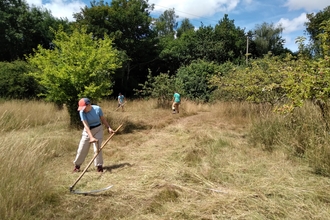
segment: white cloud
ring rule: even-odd
[[[26,0],[26,1],[31,7],[33,5],[38,6],[42,6],[42,0]]]
[[[205,1],[197,0],[149,0],[149,4],[155,4],[155,11],[163,12],[163,11],[174,8],[177,15],[181,17],[189,18],[191,19],[205,16],[209,17],[219,12],[227,13],[235,9],[240,1],[241,0],[203,0]],[[248,2],[251,0],[247,0]]]
[[[288,36],[282,36],[282,37],[285,41],[285,45],[283,46],[289,49],[294,52],[298,51],[298,47],[296,43],[295,42],[295,36],[290,36],[286,35]]]
[[[61,18],[68,18],[69,21],[73,21],[73,13],[81,12],[81,8],[85,7],[86,4],[81,1],[83,0],[74,0],[70,1],[64,0],[50,0],[50,2],[45,4],[42,4],[42,0],[26,0],[29,5],[41,6],[51,11],[51,12],[54,17]]]
[[[298,10],[303,9],[307,11],[308,12],[310,12],[314,10],[322,10],[329,5],[329,0],[287,0],[287,3],[285,3],[285,7],[286,5],[289,9],[290,10]]]
[[[286,34],[297,31],[301,31],[301,30],[305,29],[304,23],[307,22],[306,13],[302,13],[300,16],[295,18],[291,20],[285,18],[281,18],[277,24],[275,25],[277,25],[281,24],[283,28],[284,28],[283,33]]]

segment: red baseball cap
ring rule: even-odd
[[[85,109],[87,105],[91,104],[90,100],[87,98],[83,98],[79,100],[78,105],[79,106],[77,110],[80,111],[84,110]]]

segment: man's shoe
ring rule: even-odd
[[[73,172],[80,172],[80,166],[79,165],[75,165]]]
[[[103,172],[103,166],[101,165],[99,166],[97,166],[97,172]]]

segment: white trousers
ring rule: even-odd
[[[172,107],[173,112],[175,110],[178,114],[179,112],[179,106],[180,102],[173,102]]]
[[[74,164],[80,166],[84,161],[89,151],[91,143],[89,141],[90,139],[85,129],[84,129],[82,133],[82,135],[78,148],[75,160],[74,159]],[[97,153],[101,146],[103,139],[103,126],[101,125],[97,127],[92,129],[91,128],[91,132],[96,139],[98,139],[98,142],[96,143],[96,147],[92,147],[94,148],[94,155]],[[103,165],[103,161],[102,150],[95,159],[94,161],[94,165],[97,166]]]

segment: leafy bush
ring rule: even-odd
[[[282,101],[286,98],[286,94],[281,84],[285,77],[285,74],[280,71],[278,71],[286,68],[287,63],[278,58],[268,55],[262,59],[254,60],[246,67],[242,66],[237,68],[234,67],[228,68],[228,73],[224,75],[217,75],[212,78],[212,84],[219,88],[214,92],[216,98],[223,100],[249,101],[255,103],[269,103],[273,105]]]
[[[219,65],[212,62],[207,62],[202,60],[198,60],[191,63],[190,65],[179,68],[176,75],[176,87],[180,89],[181,94],[191,100],[207,102],[211,99],[212,92],[217,88],[209,83],[210,78],[216,73],[220,71]]]
[[[120,54],[113,46],[112,40],[106,34],[103,39],[94,39],[91,33],[88,34],[86,28],[74,29],[71,35],[67,34],[62,28],[55,32],[55,38],[53,41],[55,46],[54,50],[49,50],[40,46],[35,50],[35,54],[27,57],[28,62],[38,69],[30,73],[38,80],[40,84],[47,88],[42,95],[46,98],[45,99],[59,105],[65,104],[69,113],[71,125],[81,125],[78,115],[77,108],[77,101],[82,97],[88,97],[93,101],[98,101],[102,98],[111,94],[113,82],[111,77],[114,75],[116,70],[121,67]]]
[[[139,90],[135,90],[136,95],[139,96],[145,97],[156,98],[157,99],[157,103],[159,107],[168,107],[168,103],[172,98],[174,91],[176,90],[174,76],[170,76],[169,74],[165,73],[160,73],[160,74],[156,76],[152,76],[152,73],[149,69],[149,73],[147,77],[147,81],[143,84],[139,84],[142,88]]]
[[[41,91],[41,86],[37,82],[32,76],[28,75],[28,72],[32,69],[30,65],[23,61],[19,61],[10,62],[0,62],[0,97],[8,99],[26,99],[37,98],[38,93]]]

